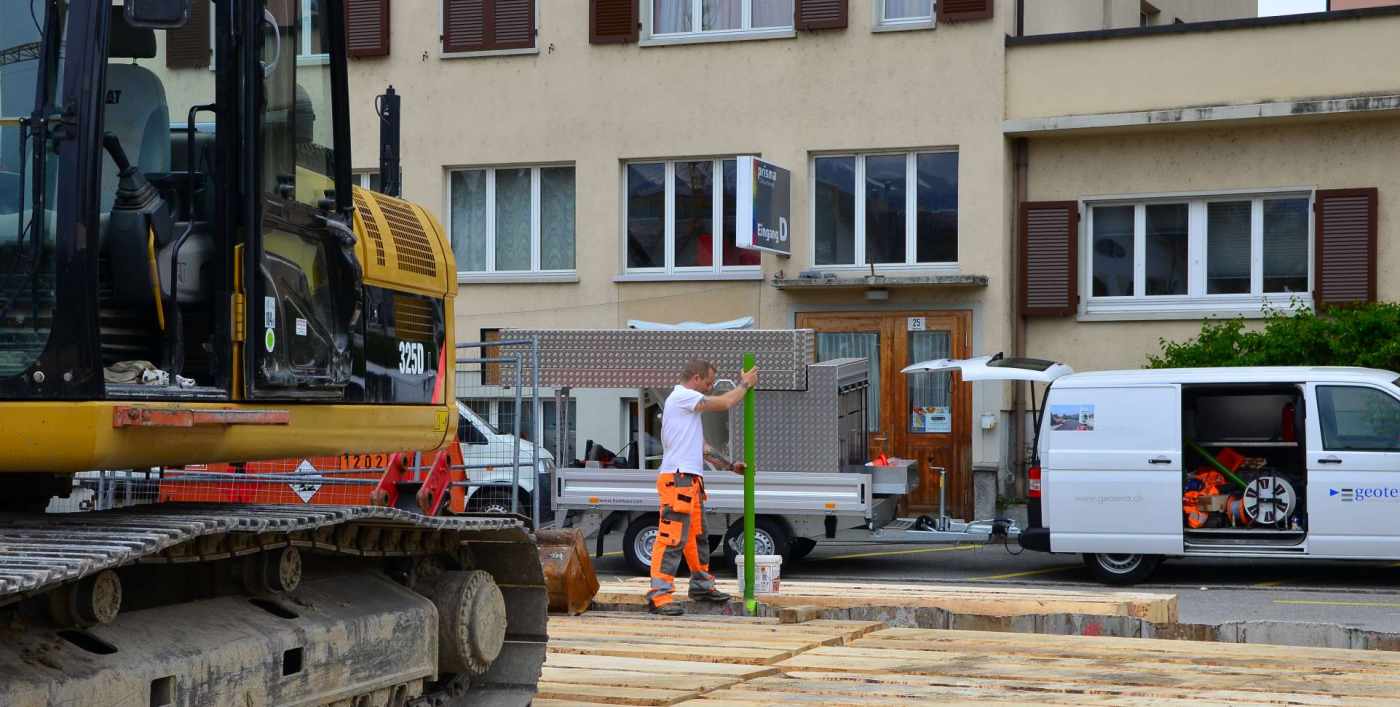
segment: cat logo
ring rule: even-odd
[[[122,91],[120,90],[107,90],[105,102],[108,105],[115,105],[120,103]]]

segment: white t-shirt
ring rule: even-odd
[[[704,399],[704,395],[682,385],[676,385],[664,404],[662,418],[662,441],[664,453],[660,471],[664,473],[677,471],[704,476],[704,462],[703,458],[704,440],[702,421],[702,414],[695,409],[698,403]]]

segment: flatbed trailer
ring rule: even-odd
[[[780,554],[790,561],[800,560],[821,542],[958,544],[1010,541],[1020,530],[1006,520],[988,519],[972,522],[946,517],[899,517],[900,501],[919,486],[918,462],[903,459],[888,466],[868,466],[866,417],[867,359],[853,358],[816,362],[813,330],[514,330],[503,333],[504,338],[539,341],[539,385],[553,387],[561,401],[574,388],[638,388],[669,391],[686,360],[701,355],[716,364],[721,380],[737,377],[744,352],[754,353],[761,373],[756,402],[755,544],[757,554]],[[550,503],[561,522],[596,530],[598,555],[608,534],[623,531],[623,553],[634,571],[647,569],[657,529],[656,470],[571,466],[563,457],[551,483]],[[743,523],[743,477],[720,468],[706,472],[706,524],[713,548],[722,540],[728,557],[736,556]],[[737,408],[706,422],[706,443],[731,459],[743,445],[742,414]],[[568,438],[568,419],[560,419],[560,439]]]

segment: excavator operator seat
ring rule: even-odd
[[[104,115],[104,130],[117,136],[129,159],[144,174],[169,172],[171,160],[171,147],[169,109],[164,85],[153,71],[136,63],[118,60],[154,59],[158,54],[154,30],[130,27],[126,22],[120,6],[113,6],[109,34],[109,63],[107,67],[107,90]],[[111,210],[118,184],[117,168],[110,155],[104,153],[101,212],[105,214]]]

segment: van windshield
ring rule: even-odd
[[[492,435],[499,434],[495,428],[468,406],[460,401],[458,401],[458,408],[461,415],[474,423],[478,428],[483,430]]]

